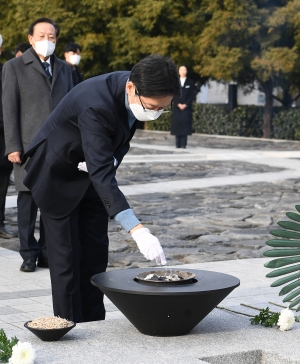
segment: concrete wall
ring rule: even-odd
[[[197,96],[197,103],[218,104],[228,104],[228,83],[223,83],[215,81],[209,81],[206,85],[202,86]],[[263,92],[259,91],[258,84],[255,84],[254,90],[250,93],[246,94],[244,92],[244,88],[240,86],[238,88],[238,105],[251,105],[264,106],[265,102],[265,96]],[[281,106],[281,104],[274,99],[274,106]],[[275,95],[279,92],[274,89],[274,93]]]

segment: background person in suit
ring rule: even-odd
[[[8,239],[11,238],[16,237],[16,234],[8,230],[5,225],[5,208],[6,196],[8,188],[10,175],[12,171],[13,167],[11,163],[8,160],[7,156],[5,156],[5,146],[4,133],[3,120],[2,105],[1,101],[2,97],[2,70],[3,66],[0,62],[0,238],[4,238]],[[0,33],[0,56],[2,51],[2,47],[3,39]]]
[[[31,47],[31,45],[27,43],[19,43],[16,48],[15,51],[15,57],[19,57],[27,50]]]
[[[175,135],[176,143],[176,148],[186,148],[187,142],[187,136],[192,134],[192,110],[193,101],[195,97],[195,88],[194,81],[186,77],[187,75],[187,67],[183,65],[179,67],[178,72],[180,77],[181,89],[181,96],[174,97],[173,104],[172,116],[171,121],[171,134]]]
[[[163,251],[157,238],[144,228],[133,212],[118,186],[116,179],[116,169],[129,149],[129,142],[134,134],[138,121],[156,120],[170,103],[174,95],[180,94],[180,86],[176,67],[171,60],[158,55],[151,55],[142,60],[134,66],[131,72],[125,71],[111,73],[92,78],[81,83],[67,95],[49,117],[33,140],[23,159],[22,164],[30,157],[26,166],[27,174],[24,183],[30,190],[43,215],[46,233],[52,289],[54,314],[76,322],[83,322],[105,319],[105,312],[102,292],[90,284],[91,276],[106,270],[108,257],[108,238],[107,234],[108,218],[113,218],[121,224],[126,231],[131,233],[143,255],[148,259],[156,259],[157,264],[166,264]],[[78,170],[85,169],[86,164],[88,173]]]
[[[81,72],[78,67],[79,62],[80,64],[81,54],[81,48],[77,43],[73,43],[69,42],[64,48],[64,55],[66,62],[70,65],[72,70],[72,74],[73,86],[75,86],[81,82],[85,80]]]
[[[40,225],[40,238],[38,243],[34,236],[37,208],[30,191],[23,184],[23,180],[26,174],[24,168],[20,168],[21,157],[46,119],[72,87],[71,71],[69,66],[53,54],[60,29],[51,19],[41,18],[36,20],[30,25],[28,39],[32,47],[21,56],[6,62],[3,68],[3,111],[6,153],[10,162],[14,163],[15,185],[18,192],[18,223],[20,243],[20,253],[24,261],[20,269],[25,272],[33,272],[36,267],[36,261],[38,257],[38,267],[48,267],[44,229],[41,218]]]

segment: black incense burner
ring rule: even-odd
[[[100,289],[142,334],[154,336],[178,336],[187,334],[204,318],[234,289],[240,285],[240,281],[235,276],[210,271],[189,269],[188,271],[167,270],[142,268],[140,269],[116,270],[98,274],[92,277],[91,283]],[[156,280],[156,277],[178,274],[182,279],[170,282],[162,278]],[[149,275],[156,275],[154,280],[149,279]]]

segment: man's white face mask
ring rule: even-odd
[[[43,40],[41,41],[35,41],[35,45],[34,48],[37,54],[43,56],[43,57],[47,57],[52,55],[55,49],[56,43],[51,42],[47,40]]]
[[[70,63],[73,65],[78,65],[80,61],[81,57],[80,55],[76,54],[72,55],[70,55],[69,58]]]
[[[135,103],[131,103],[133,104],[129,104],[129,106],[130,108],[137,120],[142,121],[150,121],[155,120],[160,117],[160,116],[164,111],[164,109],[160,110],[157,111],[144,108],[141,104]],[[141,103],[141,99],[139,97],[140,101]],[[134,95],[136,96],[136,92]]]

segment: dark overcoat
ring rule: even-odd
[[[193,79],[186,78],[184,85],[181,88],[181,97],[175,96],[173,100],[173,105],[171,123],[171,135],[183,136],[192,135],[192,113],[193,101],[195,97],[195,87]],[[178,104],[185,104],[188,106],[183,110],[179,110]]]
[[[54,55],[51,56],[52,77],[52,84],[48,79],[41,62],[34,50],[30,48],[20,57],[14,58],[4,64],[3,71],[3,114],[6,149],[5,153],[7,154],[18,151],[24,152],[28,147],[33,138],[45,121],[46,119],[72,87],[72,78],[70,66],[65,62],[59,59]],[[20,168],[20,165],[15,163],[14,168],[16,189],[20,191],[29,191],[23,184],[26,173],[24,168]]]
[[[110,217],[129,208],[128,204],[122,192],[119,190],[115,176],[114,156],[119,164],[129,149],[129,142],[133,135],[136,128],[137,120],[130,130],[127,111],[125,104],[125,88],[130,72],[122,71],[98,76],[84,81],[70,91],[48,118],[33,140],[23,158],[24,164],[29,156],[29,161],[26,166],[27,175],[23,183],[30,189],[36,203],[43,214],[55,218],[61,218],[72,212],[82,199],[90,184],[92,183]],[[86,162],[89,173],[78,171],[78,162]]]
[[[0,134],[4,134],[3,117],[3,115],[2,102],[0,102]],[[2,100],[2,73],[3,65],[4,64],[0,63],[0,101]]]
[[[84,79],[83,75],[80,70],[77,66],[71,66],[72,71],[72,75],[73,85],[74,87],[78,84],[84,81]]]
[[[1,174],[1,169],[12,170],[12,163],[8,161],[7,155],[6,157],[5,155],[5,146],[4,131],[3,118],[2,101],[1,103],[2,95],[2,73],[3,65],[4,64],[0,63],[0,172]]]

